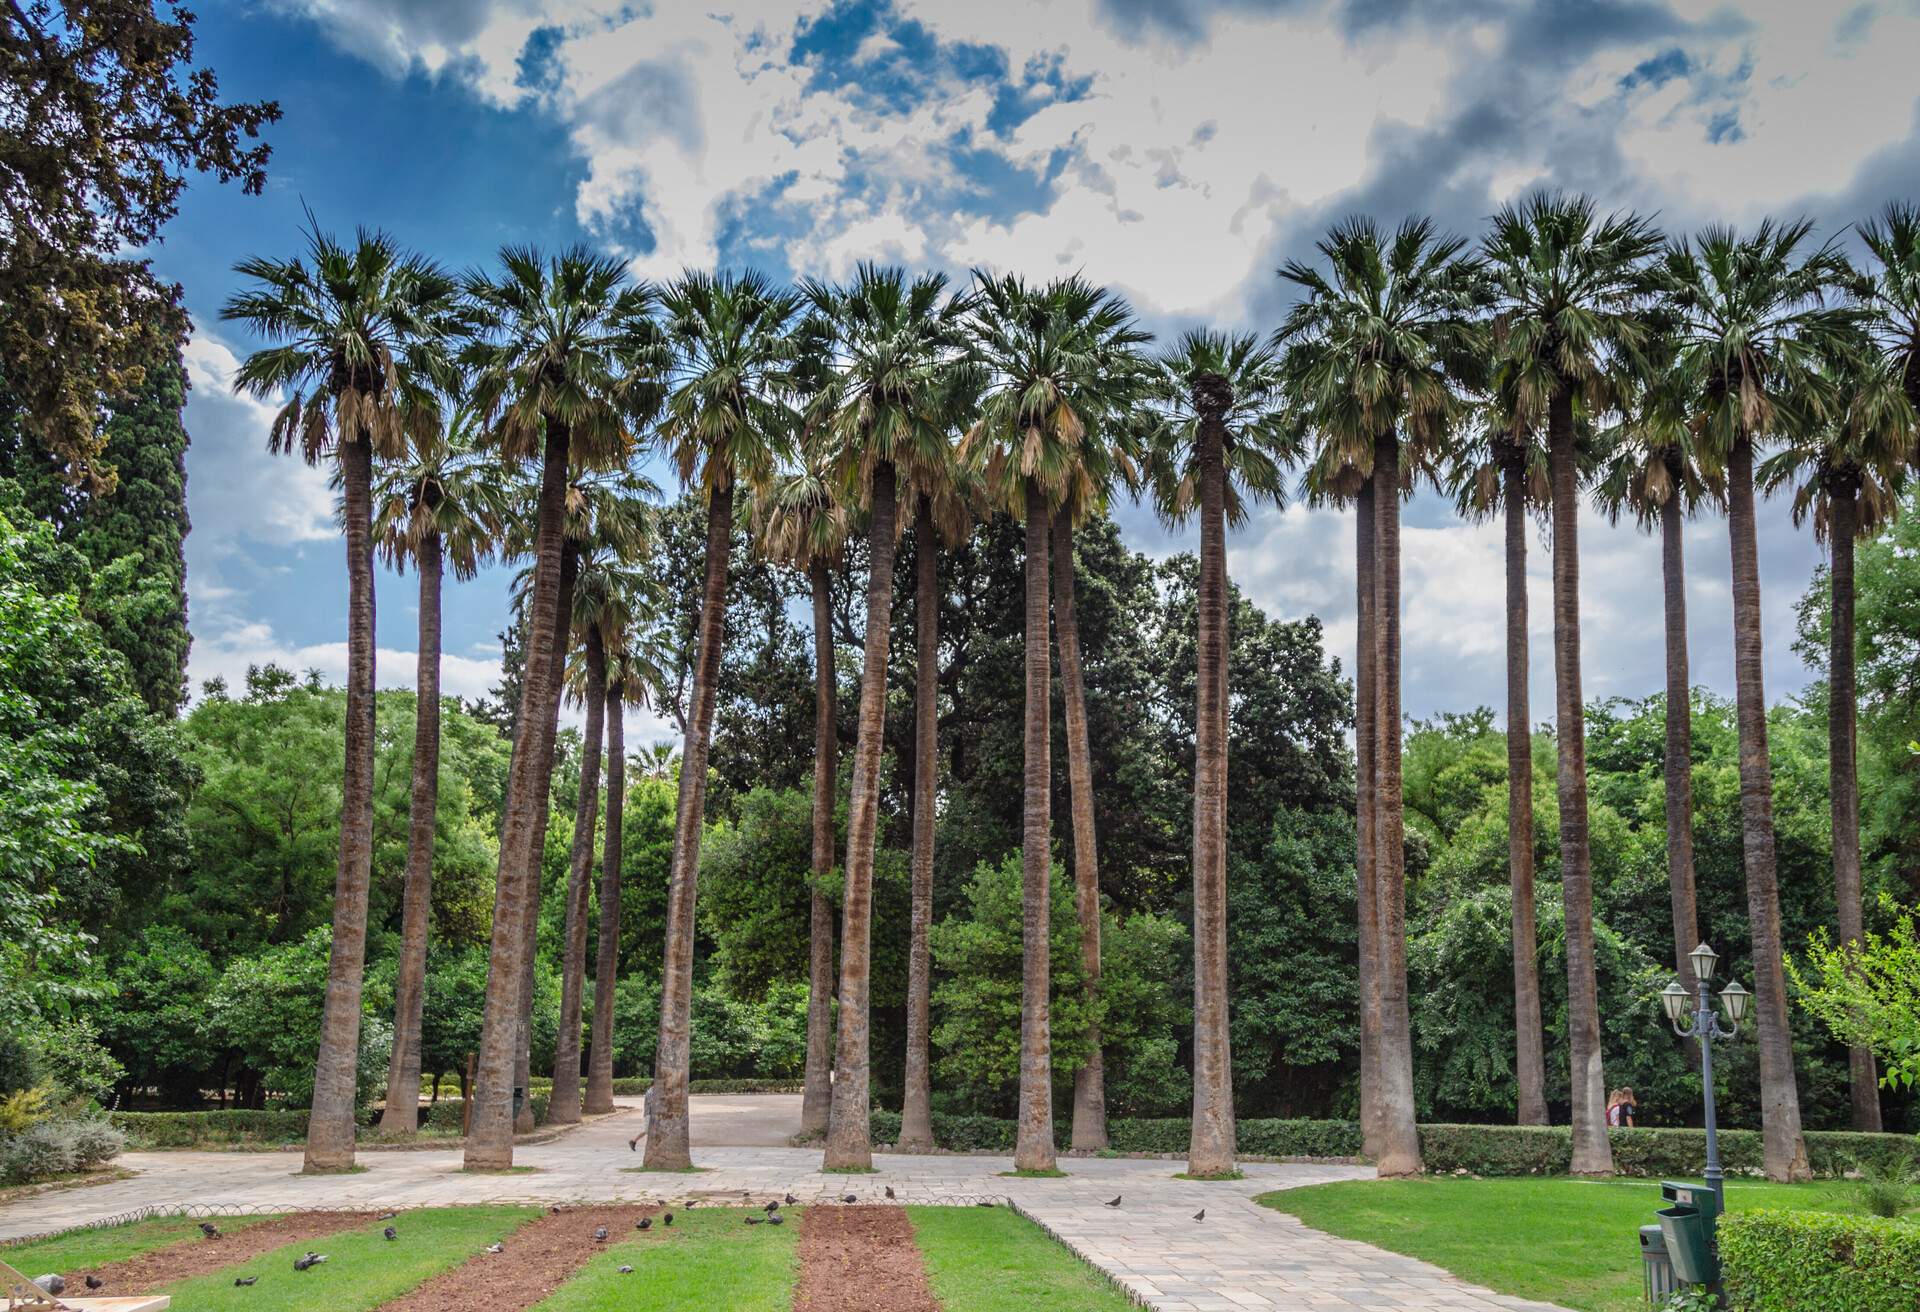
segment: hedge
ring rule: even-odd
[[[129,1150],[233,1146],[277,1146],[301,1143],[306,1137],[309,1114],[305,1109],[219,1109],[183,1112],[113,1112],[109,1118],[126,1136]],[[421,1127],[459,1134],[462,1122],[463,1100],[447,1098],[422,1108]],[[536,1090],[531,1097],[536,1124],[545,1123],[549,1096]],[[371,1128],[378,1114],[375,1108],[362,1108],[356,1116],[362,1129]]]
[[[1813,1212],[1761,1210],[1731,1214],[1719,1221],[1718,1234],[1725,1290],[1732,1312],[1911,1312],[1920,1307],[1920,1227],[1898,1221]]]

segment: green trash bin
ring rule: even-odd
[[[1699,1207],[1685,1204],[1659,1209],[1656,1213],[1674,1275],[1685,1285],[1715,1285],[1719,1279],[1719,1265],[1712,1241],[1712,1223]]]
[[[1662,1227],[1657,1224],[1641,1227],[1639,1235],[1643,1265],[1643,1281],[1646,1300],[1656,1308],[1664,1307],[1668,1299],[1677,1289],[1674,1270],[1669,1259]]]

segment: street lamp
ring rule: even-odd
[[[1706,1164],[1704,1178],[1716,1194],[1717,1214],[1724,1214],[1724,1185],[1718,1149],[1711,1052],[1712,1042],[1734,1038],[1747,1013],[1751,995],[1737,981],[1728,983],[1720,994],[1720,1004],[1725,1016],[1725,1025],[1714,1012],[1708,985],[1718,964],[1718,954],[1704,942],[1687,955],[1696,979],[1695,995],[1690,999],[1686,988],[1676,979],[1661,992],[1662,1005],[1673,1029],[1680,1037],[1697,1039],[1701,1049],[1706,1138]]]

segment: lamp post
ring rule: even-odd
[[[1717,1214],[1724,1214],[1724,1184],[1718,1149],[1711,1053],[1712,1042],[1734,1038],[1746,1014],[1751,996],[1737,981],[1728,983],[1719,996],[1726,1019],[1724,1028],[1714,1010],[1708,987],[1718,963],[1718,954],[1703,942],[1688,955],[1696,980],[1696,993],[1692,999],[1678,979],[1670,983],[1660,996],[1667,1016],[1677,1035],[1698,1040],[1701,1050],[1706,1139],[1706,1164],[1704,1178],[1716,1195]]]

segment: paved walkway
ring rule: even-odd
[[[361,1174],[301,1177],[298,1153],[132,1153],[119,1159],[137,1178],[43,1195],[0,1206],[0,1238],[60,1229],[150,1205],[221,1204],[251,1208],[356,1206],[394,1208],[492,1201],[732,1201],[791,1193],[809,1203],[848,1195],[879,1203],[890,1186],[900,1202],[944,1203],[1006,1199],[1148,1306],[1166,1312],[1314,1312],[1358,1308],[1437,1312],[1558,1312],[1546,1305],[1489,1293],[1424,1263],[1323,1234],[1250,1200],[1259,1193],[1327,1181],[1367,1178],[1368,1168],[1331,1165],[1245,1165],[1245,1181],[1206,1184],[1174,1180],[1181,1164],[1165,1160],[1063,1159],[1067,1179],[1030,1180],[1001,1177],[1012,1164],[1002,1157],[881,1155],[878,1175],[822,1176],[819,1150],[766,1146],[706,1146],[714,1137],[781,1141],[772,1127],[798,1122],[798,1098],[696,1097],[694,1111],[697,1175],[641,1173],[627,1142],[643,1124],[635,1107],[515,1155],[525,1173],[466,1176],[457,1151],[382,1151],[361,1153]],[[1102,1205],[1118,1194],[1119,1209]]]

